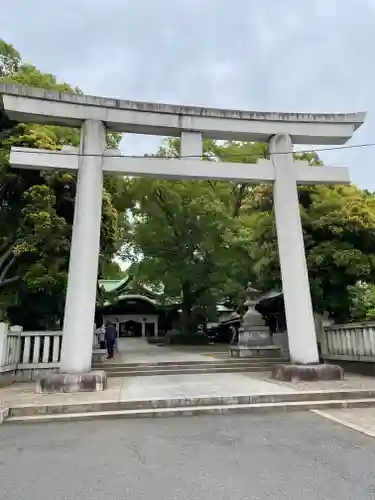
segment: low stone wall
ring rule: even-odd
[[[3,387],[5,387],[12,384],[12,383],[16,382],[16,371],[14,370],[8,370],[10,371],[6,371],[0,372],[0,388]]]
[[[60,370],[57,368],[47,368],[45,369],[23,369],[11,370],[4,372],[0,373],[0,387],[5,387],[10,385],[16,382],[36,382],[45,375],[49,373],[55,373]]]
[[[375,363],[364,361],[353,361],[339,360],[335,359],[334,364],[342,367],[345,373],[349,373],[372,377],[375,377]],[[329,360],[323,360],[324,363],[329,363]]]

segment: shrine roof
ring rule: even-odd
[[[163,294],[158,294],[146,285],[135,281],[131,274],[127,274],[121,279],[113,280],[115,279],[105,279],[99,280],[99,286],[103,288],[106,293],[112,293],[118,297],[119,299],[121,295],[125,296],[129,294],[143,294],[149,298],[155,299],[160,298]]]
[[[120,290],[128,285],[131,278],[127,276],[122,279],[105,279],[99,280],[99,286],[103,288],[105,292],[115,292]]]

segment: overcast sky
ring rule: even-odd
[[[375,0],[63,0],[0,0],[0,36],[17,47],[25,60],[90,94],[128,99],[266,111],[339,112],[368,111],[367,121],[351,140],[352,144],[375,143]],[[349,166],[353,180],[362,187],[375,190],[375,147],[321,153],[327,164]],[[159,141],[153,137],[129,136],[122,142],[125,152],[141,154],[155,150]]]

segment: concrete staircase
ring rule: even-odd
[[[27,405],[19,406],[15,405],[0,412],[4,424],[53,422],[60,421],[73,421],[99,419],[161,417],[192,416],[210,414],[224,414],[290,411],[323,410],[342,408],[352,408],[375,407],[375,390],[363,390],[320,391],[297,393],[257,394],[249,396],[207,397],[129,401],[107,401],[75,404],[43,405]]]
[[[126,400],[126,390],[121,390],[109,401],[103,393],[97,395],[98,399],[79,399],[74,402],[67,400],[59,404],[53,398],[50,403],[19,404],[13,403],[7,408],[0,408],[0,424],[58,422],[100,419],[191,416],[248,413],[291,411],[328,410],[333,409],[375,407],[375,382],[373,389],[341,389],[298,392],[285,388],[285,392],[279,392],[280,388],[275,387],[262,394],[256,394],[224,396],[202,396],[196,397],[145,399],[141,400]],[[144,363],[119,363],[109,361],[95,364],[93,368],[105,370],[109,377],[127,377],[163,375],[222,373],[267,372],[276,364],[288,362],[286,358],[215,358],[197,361],[164,361]]]
[[[194,374],[213,373],[259,372],[270,371],[275,364],[287,363],[289,359],[278,357],[272,357],[270,358],[251,358],[219,359],[203,361],[175,361],[148,363],[115,363],[107,362],[94,364],[92,369],[99,369],[105,371],[109,377],[116,377],[166,375]]]

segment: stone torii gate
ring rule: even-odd
[[[290,353],[294,371],[304,374],[303,367],[309,366],[310,376],[313,365],[318,377],[324,377],[324,365],[318,365],[319,361],[299,208],[297,184],[346,184],[350,182],[348,169],[341,167],[310,167],[306,161],[293,161],[293,144],[344,144],[364,121],[365,113],[339,114],[299,114],[238,111],[136,102],[54,92],[21,86],[0,84],[0,94],[3,108],[11,120],[77,127],[81,127],[80,149],[68,148],[53,154],[49,151],[24,148],[12,148],[10,161],[12,166],[18,168],[69,170],[78,171],[78,178],[63,332],[60,373],[45,377],[41,387],[47,390],[64,386],[64,390],[99,390],[105,387],[105,375],[101,372],[91,372],[91,358],[101,217],[103,173],[176,179],[211,179],[253,183],[274,183],[274,206]],[[181,137],[181,159],[120,157],[119,151],[105,150],[106,130],[122,132]],[[201,161],[203,137],[215,139],[259,141],[269,142],[270,160],[259,160],[257,164]],[[332,377],[333,371],[328,369],[326,376]],[[340,376],[338,369],[334,374]]]

